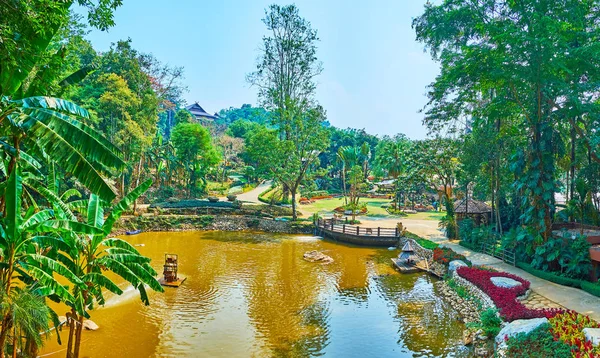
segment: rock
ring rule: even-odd
[[[478,347],[480,348],[476,348],[474,354],[478,357],[484,357],[488,356],[488,350],[484,347]]]
[[[491,281],[496,287],[511,288],[516,287],[521,285],[521,283],[513,279],[505,277],[493,277],[492,276]]]
[[[463,333],[463,342],[465,346],[467,346],[473,343],[473,334],[471,331],[467,330],[466,329]]]
[[[600,346],[600,328],[585,328],[581,331],[584,333],[586,341],[591,341],[593,346]]]
[[[323,264],[328,264],[333,262],[334,261],[331,257],[324,254],[318,251],[314,250],[313,251],[309,251],[305,253],[304,252],[303,258],[308,261],[311,262],[320,262]]]
[[[90,320],[85,320],[84,319],[83,324],[84,329],[89,330],[95,331],[99,329],[99,327],[97,324]]]
[[[467,265],[464,261],[460,260],[454,260],[449,263],[448,270],[449,272],[453,272],[457,270],[460,267],[467,266]]]
[[[503,328],[495,338],[496,345],[499,347],[503,347],[506,345],[505,341],[505,337],[509,338],[514,336],[520,333],[528,333],[540,326],[548,322],[548,318],[536,318],[534,319],[526,319],[516,320],[510,323]]]

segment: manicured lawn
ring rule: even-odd
[[[330,213],[337,207],[344,205],[344,198],[335,198],[333,199],[326,199],[316,200],[314,203],[306,205],[299,205],[299,209],[304,212],[309,213],[313,213],[317,212],[322,213]],[[380,206],[391,201],[384,199],[377,199],[361,198],[360,203],[366,203],[368,210],[368,216],[390,216],[385,209]]]

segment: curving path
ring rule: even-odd
[[[600,322],[600,298],[590,294],[582,290],[557,284],[543,279],[533,275],[519,268],[506,263],[496,258],[482,253],[474,252],[455,243],[449,242],[445,237],[439,237],[432,240],[461,254],[468,258],[473,264],[490,266],[500,271],[511,273],[530,281],[532,291],[545,298],[566,308],[588,315],[595,320]]]
[[[268,189],[271,185],[271,181],[265,181],[259,185],[255,188],[245,193],[244,193],[237,195],[237,199],[241,201],[252,203],[261,203],[258,198],[261,193]]]

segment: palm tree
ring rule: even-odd
[[[348,204],[347,199],[346,176],[347,169],[353,167],[356,163],[358,159],[359,155],[359,151],[355,147],[343,146],[338,149],[337,156],[338,161],[342,164],[342,185],[345,204],[346,205]]]
[[[45,333],[49,331],[49,323],[51,319],[55,317],[52,311],[47,305],[43,296],[41,296],[34,285],[33,287],[17,287],[12,290],[10,295],[6,295],[4,291],[0,292],[0,310],[3,312],[10,312],[13,335],[12,344],[12,354],[15,358],[18,350],[30,357],[36,357],[38,350],[43,344],[43,335],[40,333]],[[23,337],[26,343],[23,346]]]

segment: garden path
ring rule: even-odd
[[[533,292],[556,304],[589,316],[600,323],[600,298],[590,294],[582,290],[557,284],[540,278],[491,256],[481,253],[474,252],[455,243],[451,243],[445,237],[439,237],[433,240],[465,256],[474,264],[490,266],[500,271],[511,273],[527,280],[531,283],[530,287]]]
[[[237,195],[237,199],[244,202],[257,203],[261,203],[258,198],[261,193],[268,189],[271,185],[271,181],[265,181],[259,185],[255,188],[245,193],[239,194]]]

